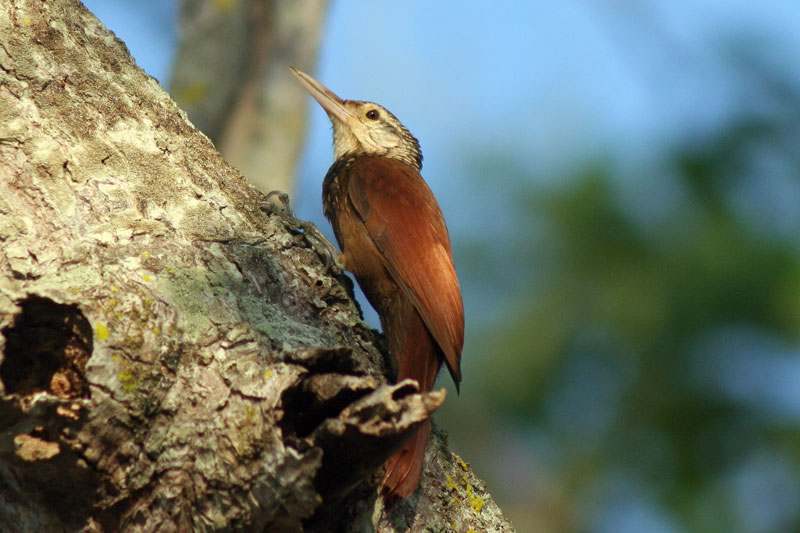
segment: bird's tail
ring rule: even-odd
[[[427,419],[412,435],[395,454],[388,459],[385,464],[385,473],[381,487],[381,493],[389,508],[399,500],[412,494],[418,486],[423,467],[425,450],[431,430],[431,422]]]
[[[397,381],[409,378],[416,380],[419,384],[421,391],[426,392],[432,390],[443,359],[439,347],[415,309],[409,319],[406,337],[397,342],[398,348],[393,355],[397,365]],[[431,430],[431,423],[428,419],[414,432],[398,451],[385,462],[385,472],[381,485],[381,491],[385,500],[390,506],[395,502],[412,494],[418,486],[423,466],[425,450]]]

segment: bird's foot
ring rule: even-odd
[[[306,239],[317,254],[322,258],[326,273],[331,273],[340,274],[345,270],[339,258],[339,253],[337,249],[322,233],[313,223],[305,221],[299,221],[299,227],[302,231]]]
[[[267,194],[265,201],[259,202],[259,208],[264,212],[277,215],[282,219],[289,230],[296,234],[302,234],[311,247],[321,258],[325,267],[325,273],[341,274],[344,269],[339,257],[339,253],[337,249],[322,233],[313,223],[301,220],[297,218],[291,208],[289,195],[283,191],[275,190]],[[282,206],[269,201],[273,196],[277,196]]]

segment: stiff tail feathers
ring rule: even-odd
[[[422,471],[426,446],[431,430],[431,422],[429,420],[423,423],[395,454],[388,459],[385,464],[385,473],[381,485],[381,492],[388,507],[392,507],[396,502],[412,494],[418,486]]]
[[[425,450],[432,428],[430,420],[426,420],[408,439],[399,450],[385,462],[385,471],[380,490],[389,508],[399,500],[412,494],[418,486],[423,466]],[[443,359],[441,351],[417,312],[413,311],[406,337],[396,358],[398,375],[398,381],[409,378],[417,380],[421,391],[426,392],[432,390]]]

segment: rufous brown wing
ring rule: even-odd
[[[333,166],[326,181],[325,193],[326,209],[342,249],[346,268],[352,271],[366,295],[379,314],[399,380],[410,378],[417,380],[422,390],[432,390],[441,364],[445,362],[457,386],[461,383],[460,356],[463,344],[464,315],[459,283],[453,263],[448,232],[440,209],[430,189],[415,169],[397,159],[360,155]],[[417,488],[423,464],[424,452],[430,431],[430,422],[426,422],[387,462],[381,492],[389,499],[405,498]]]
[[[464,314],[459,284],[453,262],[448,232],[439,206],[420,173],[422,158],[419,142],[391,112],[375,103],[342,99],[311,76],[293,68],[292,72],[327,113],[333,126],[334,161],[323,182],[323,205],[325,214],[331,222],[342,252],[340,259],[346,269],[351,271],[380,318],[398,380],[409,378],[416,380],[423,391],[430,391],[444,361],[458,388],[461,380],[460,361],[464,332]],[[418,485],[431,426],[427,420],[387,462],[381,490],[387,501],[395,501],[412,493]]]

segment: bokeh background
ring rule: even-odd
[[[423,173],[440,201],[448,221],[465,299],[467,326],[462,395],[449,398],[436,419],[450,434],[450,447],[469,461],[520,532],[779,532],[800,530],[800,3],[795,0],[583,0],[492,3],[418,0],[394,3],[333,0],[330,6],[315,76],[343,97],[376,101],[393,111],[420,140],[425,158]],[[166,85],[177,39],[176,1],[86,0],[86,5],[126,43],[142,68]],[[307,147],[300,162],[293,205],[300,216],[331,232],[321,213],[320,184],[332,158],[329,120],[314,104]]]

